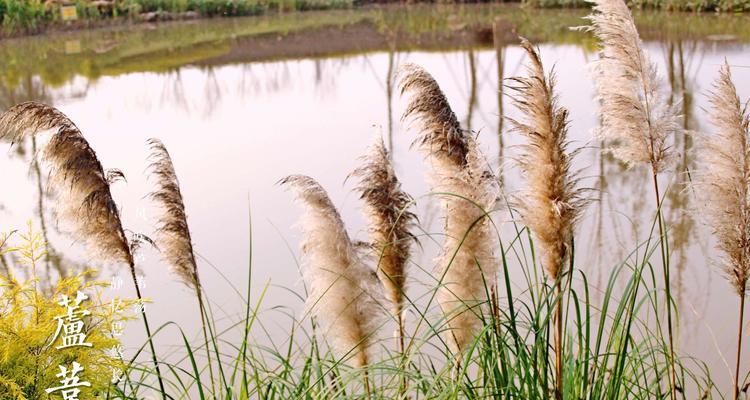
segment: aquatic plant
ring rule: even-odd
[[[363,164],[350,175],[359,178],[357,189],[365,203],[365,215],[368,221],[370,240],[376,251],[377,269],[378,276],[385,290],[385,295],[392,305],[392,313],[398,324],[397,341],[400,352],[404,353],[404,322],[403,318],[404,298],[406,292],[407,264],[409,260],[411,242],[417,240],[411,232],[417,216],[408,209],[414,200],[402,189],[389,158],[389,153],[384,144],[382,136],[378,136],[362,160]]]
[[[601,124],[600,136],[613,146],[607,149],[616,157],[629,165],[646,164],[651,168],[660,236],[659,240],[665,290],[669,347],[667,355],[670,371],[671,398],[675,400],[677,391],[673,329],[672,322],[672,299],[670,287],[670,275],[664,224],[661,211],[661,198],[657,175],[668,168],[674,159],[674,154],[668,143],[670,137],[683,133],[679,120],[679,102],[672,102],[667,94],[662,91],[662,80],[655,65],[650,60],[645,52],[631,12],[623,0],[593,0],[593,13],[587,17],[592,24],[581,29],[593,32],[600,42],[600,57],[591,64],[594,77]]]
[[[208,332],[211,328],[207,320],[208,313],[206,309],[188,222],[179,182],[169,153],[164,145],[160,140],[154,138],[147,140],[151,150],[149,170],[151,176],[155,179],[156,189],[148,196],[160,206],[161,213],[158,218],[155,242],[163,258],[182,282],[194,291],[198,302],[209,372],[212,388],[214,384],[214,378],[211,353],[209,345],[209,336]],[[212,341],[216,354],[218,365],[221,370],[221,362],[216,342]]]
[[[122,225],[118,208],[111,194],[110,184],[118,179],[124,178],[122,172],[115,170],[104,170],[95,152],[74,123],[60,111],[51,106],[34,102],[26,102],[13,107],[0,116],[0,139],[10,137],[14,144],[29,135],[35,135],[43,131],[56,130],[42,151],[42,157],[50,166],[50,185],[56,197],[55,204],[58,218],[70,228],[73,236],[86,245],[91,255],[101,261],[120,262],[128,265],[139,302],[143,300],[136,275],[134,253],[146,237],[138,235],[129,240]],[[144,308],[140,308],[158,378],[161,377],[151,332]],[[162,394],[166,397],[162,380],[158,379]]]
[[[557,94],[555,90],[556,78],[554,71],[546,76],[539,53],[528,40],[521,38],[521,44],[529,59],[526,68],[527,76],[510,78],[509,86],[513,103],[523,114],[523,122],[508,117],[513,131],[522,134],[526,141],[520,148],[519,164],[526,182],[526,187],[516,198],[515,206],[521,214],[522,220],[534,235],[541,251],[541,264],[550,280],[554,282],[557,296],[555,306],[556,398],[562,399],[563,347],[562,279],[565,273],[571,273],[566,267],[571,257],[574,227],[587,201],[583,195],[583,189],[577,187],[579,180],[571,165],[576,152],[568,150],[568,111],[559,105]]]
[[[404,64],[399,69],[399,85],[401,94],[411,93],[408,105],[402,117],[417,125],[418,137],[414,142],[423,153],[430,168],[429,179],[433,192],[439,194],[444,209],[445,231],[441,253],[437,262],[437,275],[440,279],[436,297],[446,317],[448,329],[446,335],[451,349],[456,355],[456,362],[460,362],[460,355],[473,340],[476,332],[481,325],[481,309],[488,301],[489,288],[495,280],[497,261],[494,254],[495,242],[492,235],[488,211],[496,202],[498,189],[497,183],[471,133],[462,129],[444,94],[435,80],[427,71],[414,64]]]
[[[738,399],[740,392],[739,372],[740,368],[745,300],[750,276],[750,191],[749,182],[750,176],[750,113],[747,102],[743,108],[737,93],[727,62],[720,70],[709,98],[711,108],[708,117],[715,128],[712,134],[695,133],[697,148],[701,150],[695,152],[701,168],[693,174],[692,186],[701,199],[700,213],[713,231],[718,241],[716,246],[723,256],[720,261],[728,279],[739,297],[739,318],[733,399]]]
[[[320,319],[328,333],[339,356],[358,368],[366,367],[370,361],[368,350],[378,327],[382,308],[378,279],[374,271],[367,267],[357,249],[350,239],[339,213],[320,184],[310,177],[301,175],[292,175],[282,179],[279,183],[292,189],[305,211],[300,223],[304,239],[301,245],[304,266],[303,275],[310,289],[307,305],[313,314]],[[369,381],[365,370],[364,377],[365,390],[369,393]]]

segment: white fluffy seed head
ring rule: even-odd
[[[670,136],[676,133],[682,133],[677,102],[670,105],[655,64],[650,61],[644,49],[631,13],[623,0],[592,0],[594,13],[587,17],[593,24],[582,29],[595,33],[601,44],[600,58],[590,65],[594,75],[597,97],[600,107],[601,128],[599,134],[614,146],[609,149],[615,156],[629,165],[648,163],[657,174],[669,167],[674,157],[668,142]]]
[[[325,191],[314,179],[301,175],[293,175],[283,179],[281,183],[290,187],[305,210],[300,222],[303,235],[302,249],[303,277],[309,288],[307,307],[320,321],[328,333],[338,357],[346,358],[353,367],[362,367],[369,363],[368,349],[383,318],[382,296],[378,280],[374,272],[365,265],[348,235],[341,217]]]
[[[709,119],[714,127],[713,133],[696,133],[696,155],[700,168],[692,174],[692,186],[701,201],[699,213],[711,227],[717,239],[717,246],[723,255],[721,263],[730,282],[738,294],[746,292],[748,277],[750,277],[750,202],[748,186],[750,182],[750,114],[747,103],[743,108],[732,80],[729,65],[725,64],[721,69],[709,98],[711,105]]]
[[[375,251],[374,260],[379,278],[385,290],[385,296],[391,302],[393,315],[397,320],[402,318],[407,273],[406,269],[410,254],[412,242],[417,240],[411,232],[417,218],[409,209],[414,200],[401,187],[380,134],[379,134],[365,156],[361,158],[363,164],[349,175],[360,179],[356,189],[364,203],[364,213],[367,220],[371,243]]]
[[[402,94],[410,93],[410,100],[404,115],[404,119],[411,119],[418,129],[418,136],[414,143],[424,155],[430,167],[428,178],[433,192],[440,193],[445,219],[445,236],[437,262],[436,277],[443,279],[435,295],[447,319],[446,340],[455,354],[461,354],[474,339],[477,330],[481,324],[481,315],[488,300],[487,294],[494,283],[497,269],[497,261],[494,254],[495,242],[487,212],[495,205],[498,195],[498,185],[475,140],[470,133],[462,129],[444,94],[432,76],[419,66],[408,64],[401,67],[399,84]]]
[[[526,180],[526,187],[514,200],[515,206],[520,212],[524,223],[532,232],[541,251],[541,260],[549,279],[556,280],[565,267],[569,258],[574,227],[587,201],[583,196],[583,190],[577,187],[578,179],[571,166],[575,152],[568,152],[568,111],[559,105],[554,88],[556,80],[553,72],[546,76],[539,55],[531,43],[522,38],[522,46],[528,55],[527,76],[511,78],[509,88],[512,92],[512,100],[523,116],[521,121],[508,118],[512,129],[523,136],[527,142],[520,146],[521,153],[517,161]]]

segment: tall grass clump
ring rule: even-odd
[[[0,118],[0,138],[10,138],[14,144],[27,136],[50,130],[56,130],[44,148],[42,157],[50,166],[50,185],[56,196],[56,210],[58,218],[70,227],[72,235],[86,246],[92,256],[104,262],[125,263],[129,268],[139,302],[143,300],[136,273],[134,253],[142,240],[138,236],[129,241],[122,224],[118,208],[111,194],[110,184],[123,175],[117,170],[105,171],[96,154],[75,124],[61,112],[53,107],[35,102],[26,102],[8,109]],[[162,395],[166,397],[149,324],[144,307],[140,308]]]
[[[215,381],[209,344],[209,339],[214,337],[207,332],[212,329],[208,323],[208,313],[204,302],[204,298],[185,208],[179,182],[169,153],[164,145],[160,140],[152,138],[147,142],[151,149],[150,160],[150,175],[155,178],[156,189],[148,195],[153,200],[159,205],[161,212],[157,222],[157,228],[155,242],[165,260],[182,282],[194,291],[198,303],[210,378],[213,391]],[[216,351],[217,361],[221,370],[218,348],[213,341]]]
[[[385,147],[382,136],[378,136],[366,155],[362,158],[363,164],[350,175],[360,178],[357,190],[365,204],[365,213],[369,225],[370,241],[377,253],[377,274],[385,290],[385,296],[392,306],[392,313],[398,325],[398,330],[396,335],[398,347],[401,353],[405,351],[404,337],[405,333],[403,316],[404,298],[406,292],[407,264],[409,260],[411,242],[417,239],[412,233],[413,226],[416,220],[416,215],[408,209],[414,200],[402,189],[390,160],[388,151]]]
[[[673,152],[669,145],[670,137],[683,133],[679,120],[678,102],[669,102],[669,96],[662,92],[662,78],[644,50],[632,14],[623,0],[593,0],[593,14],[587,17],[593,23],[583,29],[593,32],[600,42],[600,58],[592,63],[601,125],[600,133],[602,138],[614,145],[608,149],[616,157],[629,165],[649,165],[652,176],[659,230],[659,239],[666,299],[668,340],[669,346],[667,354],[672,399],[676,398],[677,381],[676,383],[674,340],[672,317],[672,299],[670,287],[670,275],[664,224],[661,211],[661,198],[657,176],[669,167],[673,159]]]
[[[527,141],[522,146],[518,162],[526,180],[526,187],[516,201],[524,223],[534,235],[541,251],[541,263],[548,277],[554,284],[556,293],[555,312],[556,398],[561,400],[563,387],[563,340],[562,279],[572,254],[574,226],[582,212],[586,201],[582,194],[582,189],[577,188],[578,179],[571,167],[574,152],[568,152],[568,111],[559,105],[555,89],[556,77],[553,71],[546,77],[538,52],[529,41],[521,38],[521,44],[529,58],[526,70],[528,76],[511,78],[510,89],[514,92],[512,96],[514,105],[521,111],[525,119],[521,122],[509,118],[513,130],[523,135]]]
[[[696,153],[701,169],[694,174],[692,186],[702,199],[700,211],[718,239],[717,247],[723,256],[720,261],[729,281],[739,297],[739,317],[733,399],[738,399],[740,391],[739,379],[745,302],[750,274],[750,116],[747,102],[743,108],[731,76],[729,65],[725,64],[721,69],[709,97],[711,108],[708,117],[715,128],[712,134],[696,134],[698,151]]]
[[[339,213],[321,185],[309,176],[292,175],[282,179],[281,184],[292,189],[305,211],[300,223],[304,239],[301,245],[303,260],[303,276],[310,289],[307,306],[314,316],[321,321],[331,340],[338,357],[346,361],[353,367],[363,369],[363,384],[369,397],[370,389],[366,368],[370,361],[369,351],[381,319],[382,307],[380,300],[379,282],[374,272],[366,266],[361,252],[350,239]]]
[[[53,14],[44,2],[40,0],[0,0],[0,24],[6,32],[24,32],[33,33],[39,31],[42,25],[53,19]]]
[[[440,254],[437,261],[436,274],[440,279],[435,295],[446,318],[446,340],[459,365],[462,354],[473,340],[477,331],[482,324],[482,308],[489,300],[489,288],[495,280],[498,263],[494,254],[495,246],[488,210],[495,205],[498,195],[497,183],[486,163],[473,136],[461,127],[444,94],[432,76],[422,68],[412,63],[400,66],[399,83],[401,94],[410,94],[409,102],[403,116],[417,126],[418,136],[414,143],[421,150],[430,168],[428,173],[432,191],[440,196],[445,220],[445,233]]]

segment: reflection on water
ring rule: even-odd
[[[577,260],[595,286],[604,287],[611,266],[627,258],[652,227],[652,194],[646,170],[631,170],[597,150],[602,146],[591,134],[598,123],[585,64],[596,57],[590,38],[566,28],[581,24],[581,11],[526,11],[510,6],[440,6],[407,8],[393,7],[146,26],[3,41],[0,46],[0,110],[29,99],[55,104],[79,124],[106,166],[124,170],[129,182],[113,187],[127,225],[136,232],[151,232],[151,205],[141,197],[151,188],[143,176],[146,137],[158,136],[170,147],[181,181],[198,252],[212,263],[202,266],[204,284],[218,315],[228,315],[227,327],[241,306],[227,285],[246,279],[248,250],[248,205],[253,210],[253,262],[258,291],[268,279],[274,284],[264,303],[268,307],[279,304],[297,309],[301,301],[283,288],[299,288],[294,252],[300,235],[290,227],[298,217],[289,197],[274,184],[281,176],[302,172],[316,177],[329,190],[354,237],[365,237],[358,204],[344,179],[371,140],[371,125],[382,125],[405,188],[417,198],[419,218],[426,232],[438,232],[437,211],[427,194],[421,157],[408,147],[412,139],[399,119],[403,106],[395,85],[397,65],[413,61],[426,67],[439,81],[463,124],[476,132],[502,177],[507,194],[519,189],[518,172],[508,166],[519,138],[508,134],[503,117],[517,113],[504,105],[503,79],[522,73],[523,56],[514,39],[518,33],[538,42],[546,65],[556,64],[562,103],[571,110],[573,140],[587,148],[578,161],[598,200],[590,209],[580,230]],[[673,175],[662,177],[669,188],[664,202],[676,296],[680,312],[680,341],[687,352],[709,362],[719,383],[728,384],[721,353],[730,347],[734,316],[722,313],[733,297],[710,263],[714,254],[710,236],[689,211],[694,195],[681,185],[694,169],[690,136],[672,138],[680,156]],[[652,14],[640,14],[637,19],[648,49],[668,79],[674,101],[681,101],[686,130],[709,129],[703,113],[705,94],[725,57],[738,68],[733,71],[742,98],[750,97],[750,31],[749,17]],[[32,157],[39,145],[33,138],[14,147],[1,160],[0,229],[18,228],[32,218],[52,247],[45,261],[45,273],[54,278],[87,261],[78,247],[61,234],[48,204],[45,173]],[[195,319],[172,311],[192,299],[171,277],[153,252],[146,252],[143,264],[149,280],[144,292],[154,299],[152,316],[194,327]],[[415,262],[428,271],[437,246],[428,242]],[[426,280],[415,275],[412,290],[419,291]],[[14,261],[0,256],[0,267],[7,269]],[[268,326],[270,332],[288,330],[281,326]],[[138,329],[132,329],[133,343],[138,343]],[[500,214],[497,221],[508,222],[511,216]]]

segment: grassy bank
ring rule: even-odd
[[[750,1],[746,0],[740,0],[736,1],[730,0],[629,0],[628,3],[631,8],[673,11],[706,12],[739,13],[750,11]],[[524,3],[537,8],[571,8],[588,7],[588,3],[584,0],[524,0]]]
[[[39,0],[0,0],[0,23],[3,35],[10,36],[39,33],[52,28],[84,28],[111,23],[148,22],[202,18],[245,16],[253,16],[273,12],[298,11],[323,9],[344,8],[352,6],[352,0],[175,0],[117,0],[109,2],[94,2],[87,0],[78,0],[74,2],[77,17],[76,21],[63,21],[60,6]]]
[[[78,0],[74,2],[77,17],[76,21],[63,21],[60,5],[39,0],[0,0],[0,36],[15,36],[38,33],[51,29],[79,29],[112,24],[148,22],[202,18],[264,15],[273,12],[280,12],[348,8],[373,3],[369,0],[120,0],[102,1]],[[654,9],[674,11],[718,12],[750,12],[750,0],[630,0],[631,7],[641,9]],[[537,8],[578,8],[589,7],[585,0],[519,0],[514,2]]]

